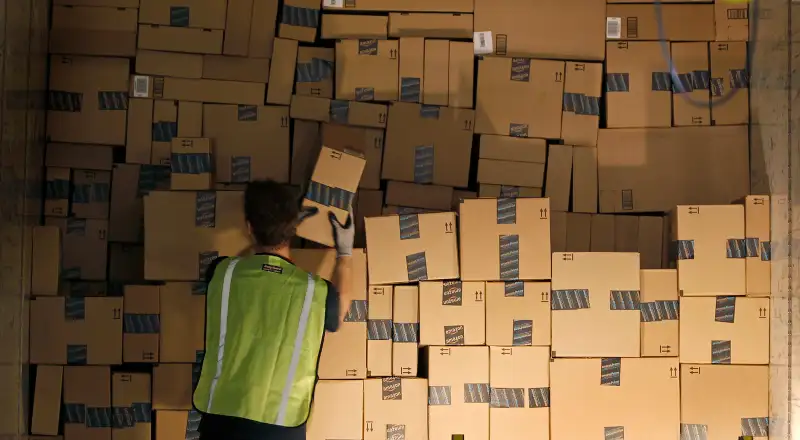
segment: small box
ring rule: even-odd
[[[745,230],[747,257],[745,262],[746,270],[746,296],[761,297],[771,295],[771,231],[770,196],[752,195],[746,197],[744,201],[745,209]]]
[[[315,42],[319,23],[318,21],[321,14],[321,7],[320,2],[313,0],[288,0],[283,7],[282,21],[279,26],[278,35],[282,38],[286,38],[311,43]]]
[[[170,159],[171,171],[171,190],[207,190],[213,187],[211,152],[211,140],[207,138],[173,138],[171,144],[171,155]]]
[[[381,166],[384,154],[384,130],[373,128],[359,127],[336,124],[326,123],[321,126],[322,144],[335,150],[344,151],[352,150],[361,153],[366,161],[359,185],[359,189],[381,189]],[[314,159],[321,146],[317,143]],[[297,122],[295,122],[295,133],[297,130]]]
[[[151,440],[152,422],[151,375],[146,373],[126,373],[118,372],[112,374],[112,409],[115,414],[124,416],[125,423],[115,423],[112,427],[112,440]]]
[[[110,366],[68,366],[64,368],[63,410],[64,418],[63,435],[65,440],[91,439],[112,440],[112,423],[113,418],[111,380]],[[99,419],[108,423],[96,423]]]
[[[625,41],[623,42],[607,42],[605,110],[608,128],[655,127],[671,127],[672,118],[672,99],[671,78],[668,61],[665,57],[659,42]]]
[[[534,438],[549,439],[550,423],[550,351],[548,347],[490,347],[490,380],[489,384],[491,392],[490,425],[489,440],[499,440],[513,438],[517,433],[524,432]]]
[[[361,439],[363,434],[364,392],[364,380],[319,380],[316,385],[307,427],[307,440],[344,439]]]
[[[134,362],[155,363],[159,362],[159,344],[161,323],[160,318],[159,286],[146,286],[126,285],[124,289],[124,313],[123,336],[123,362]]]
[[[420,339],[419,298],[419,287],[414,285],[407,286],[394,286],[393,301],[393,316],[392,375],[399,377],[417,377],[418,367],[418,351]]]
[[[677,285],[677,271],[673,269],[657,270],[640,270],[641,295],[640,299],[641,321],[641,356],[646,357],[675,357],[679,352],[679,314],[680,309]]]
[[[429,393],[428,403],[429,425],[429,440],[451,440],[460,436],[466,439],[485,440],[489,438],[489,409],[491,401],[489,383],[489,347],[454,347],[430,346],[427,351],[429,367],[428,371]]]
[[[359,39],[336,41],[336,91],[335,95],[337,100],[358,101],[392,101],[398,99],[398,81],[399,63],[398,59],[399,45],[398,40]]]
[[[335,51],[331,48],[309,47],[298,47],[295,84],[295,88],[298,95],[322,97],[325,98],[333,98],[334,82],[333,76],[334,72],[334,63]]]
[[[30,431],[34,434],[47,435],[57,435],[59,431],[59,425],[61,409],[64,368],[63,366],[42,365],[36,367],[36,375],[33,399],[32,415]]]
[[[510,281],[508,282],[486,282],[486,345],[493,346],[550,346],[551,339],[550,282]]]
[[[488,184],[535,188],[543,188],[544,182],[545,165],[547,157],[547,142],[542,139],[529,139],[504,136],[482,135],[480,139],[480,146],[477,181],[482,184]]]
[[[424,346],[441,345],[483,345],[486,341],[486,324],[485,291],[486,287],[484,282],[463,282],[459,280],[451,281],[436,281],[420,282],[419,286],[420,304],[420,344]]]
[[[331,247],[335,245],[334,239],[328,216],[328,211],[334,213],[340,223],[345,224],[352,207],[353,200],[366,163],[365,159],[359,153],[352,151],[339,151],[323,145],[318,158],[302,203],[302,207],[314,207],[319,209],[317,214],[306,219],[297,227],[297,236]]]
[[[428,381],[425,379],[389,377],[380,379],[368,379],[364,381],[364,440],[407,439],[423,439],[428,437]]]
[[[392,319],[393,297],[393,286],[369,286],[367,333],[367,376],[372,377],[392,376],[393,328]]]

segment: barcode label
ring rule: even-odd
[[[343,1],[345,0],[323,0],[323,7],[336,8],[343,8]]]
[[[617,39],[621,38],[621,25],[622,19],[619,17],[608,17],[606,25],[606,38],[613,39]]]
[[[474,55],[483,55],[495,53],[494,52],[493,36],[491,31],[487,31],[483,32],[474,32],[473,36],[474,50]]]
[[[134,77],[133,92],[133,97],[140,97],[145,98],[149,97],[149,92],[150,76],[140,76],[138,75]]]

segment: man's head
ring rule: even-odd
[[[257,245],[264,248],[272,249],[287,245],[295,234],[299,220],[300,206],[299,199],[296,189],[270,180],[252,181],[247,186],[244,196],[244,204],[245,218],[251,233]]]

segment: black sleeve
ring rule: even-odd
[[[340,299],[339,293],[335,286],[330,282],[326,280],[328,291],[326,300],[325,323],[325,330],[331,332],[336,332],[339,327]]]
[[[212,261],[208,266],[206,270],[204,280],[206,283],[210,283],[213,277],[215,270],[220,263],[227,257],[219,256]]]

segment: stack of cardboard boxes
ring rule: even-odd
[[[251,245],[242,210],[243,188],[250,180],[269,179],[296,186],[304,204],[323,211],[302,224],[292,245],[295,264],[330,280],[335,260],[327,210],[343,221],[353,207],[357,230],[352,303],[340,331],[326,335],[308,439],[496,440],[525,435],[562,440],[584,438],[725,439],[766,433],[770,247],[768,196],[750,196],[738,205],[723,205],[749,192],[747,37],[749,12],[738,3],[632,4],[624,1],[550,0],[524,4],[514,0],[91,0],[56,0],[53,6],[44,225],[34,232],[30,359],[37,367],[31,434],[81,439],[173,440],[195,437],[199,419],[190,400],[204,354],[205,272],[216,257],[242,254]],[[591,415],[576,423],[574,413]]]

